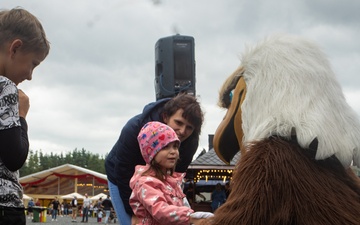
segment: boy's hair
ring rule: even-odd
[[[199,136],[201,132],[201,128],[203,123],[204,117],[201,107],[199,103],[195,97],[189,94],[183,93],[181,93],[176,96],[168,101],[164,106],[162,114],[162,118],[166,117],[170,117],[176,113],[179,109],[183,109],[183,114],[182,116],[191,123],[194,127],[194,131],[192,135],[199,137],[197,136]]]
[[[25,9],[17,8],[9,10],[0,10],[0,49],[2,49],[5,43],[11,42],[16,39],[20,39],[23,43],[21,47],[21,51],[32,52],[38,52],[45,53],[46,57],[48,55],[50,48],[50,44],[46,37],[45,32],[39,20],[33,15]]]

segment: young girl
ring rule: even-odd
[[[173,172],[179,156],[179,150],[180,142],[174,130],[165,124],[158,122],[148,122],[141,130],[138,136],[138,140],[141,152],[146,164],[145,166],[141,165],[137,165],[133,176],[130,181],[130,185],[132,192],[129,201],[135,215],[138,219],[138,224],[149,224],[156,225],[165,224],[180,225],[193,223],[197,224],[201,221],[201,217],[206,217],[210,215],[204,213],[195,215],[193,210],[187,206],[185,206],[183,201],[185,196],[181,188],[183,178],[186,173],[181,173]]]
[[[99,209],[98,212],[97,218],[97,222],[100,223],[102,222],[103,213],[102,209]]]

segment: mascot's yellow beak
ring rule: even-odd
[[[213,143],[214,148],[216,153],[223,162],[229,164],[232,159],[239,150],[244,148],[242,146],[243,132],[242,128],[241,105],[245,99],[246,93],[246,85],[244,79],[241,75],[244,71],[243,68],[239,68],[229,79],[232,81],[226,81],[220,93],[220,98],[222,102],[218,103],[228,109],[225,116],[220,124],[217,129],[214,136]],[[229,100],[229,104],[225,103],[226,99],[223,95],[229,95],[232,83],[235,87],[231,101]]]

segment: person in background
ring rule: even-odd
[[[48,204],[47,208],[47,212],[49,216],[52,216],[52,207],[53,209],[52,205],[52,201],[51,200]]]
[[[94,207],[92,203],[91,202],[89,209],[89,213],[90,217],[93,217]]]
[[[67,217],[69,213],[69,204],[65,198],[62,203],[64,211],[63,210],[63,215]]]
[[[114,210],[111,210],[110,216],[109,219],[109,223],[116,223],[117,219],[116,214]]]
[[[88,198],[88,194],[86,192],[85,195],[85,200],[84,198],[82,208],[83,212],[82,221],[80,222],[88,222],[88,215],[91,202],[91,200],[92,199]]]
[[[194,211],[189,206],[185,204],[186,196],[181,189],[185,173],[178,173],[174,171],[179,158],[179,151],[180,141],[174,130],[170,127],[160,122],[148,122],[141,130],[137,137],[142,155],[147,165],[137,165],[133,176],[130,181],[130,185],[132,192],[129,202],[138,220],[136,224],[148,224],[154,225],[169,224],[173,225],[194,224],[201,222],[201,218],[193,218]]]
[[[108,197],[104,199],[101,204],[101,208],[104,210],[105,214],[105,218],[104,223],[107,224],[108,224],[109,217],[111,212],[111,210],[113,207],[112,202],[109,195],[106,196]]]
[[[63,203],[60,203],[58,213],[59,216],[63,217],[64,211],[64,207]]]
[[[225,192],[222,188],[222,185],[219,183],[217,183],[215,187],[215,190],[212,192],[211,197],[212,202],[211,203],[212,212],[216,212],[214,211],[223,204],[226,200],[226,196]]]
[[[18,85],[25,80],[31,80],[33,71],[47,56],[50,49],[50,45],[46,37],[45,32],[41,24],[37,18],[25,9],[17,8],[9,10],[1,9],[0,12],[0,147],[0,182],[1,186],[0,191],[0,224],[13,225],[11,224],[22,225],[26,224],[25,206],[22,200],[23,196],[23,190],[19,180],[19,170],[26,161],[29,149],[28,130],[26,119],[30,104],[28,97],[22,90],[18,89]]]
[[[40,200],[37,198],[36,197],[35,206],[40,207],[41,205]]]
[[[57,221],[58,209],[59,211],[60,206],[60,202],[59,202],[57,197],[55,197],[51,204],[52,204],[52,221]]]
[[[102,202],[103,200],[101,196],[98,200],[97,205],[98,208],[102,208],[101,207]]]
[[[135,165],[145,165],[145,161],[142,157],[137,140],[137,136],[141,129],[147,122],[154,121],[163,122],[172,128],[176,133],[182,143],[179,150],[180,159],[175,169],[176,172],[185,172],[192,160],[197,150],[199,142],[199,136],[201,132],[204,116],[199,103],[195,97],[188,94],[182,93],[172,98],[161,99],[145,106],[142,113],[130,119],[123,128],[119,137],[106,159],[105,162],[106,173],[108,178],[109,191],[118,220],[121,225],[129,225],[137,219],[133,216],[133,212],[129,204],[129,198],[132,190],[129,186],[129,182],[135,170]]]
[[[31,219],[29,218],[33,219],[33,208],[35,205],[34,201],[32,200],[34,199],[30,199],[28,203],[28,218]]]
[[[100,223],[102,222],[103,214],[103,210],[101,209],[98,210],[97,222]]]
[[[202,198],[204,202],[205,200],[206,202],[206,197],[197,190],[194,188],[194,184],[191,182],[190,182],[185,194],[186,194],[187,199],[189,202],[190,206],[193,206],[194,201],[196,200],[196,196],[198,196]]]
[[[75,196],[74,196],[71,202],[72,212],[72,222],[77,222],[77,221],[76,218],[77,220],[78,206],[77,197]]]
[[[228,199],[228,197],[231,191],[230,186],[230,181],[225,184],[225,189],[226,199]]]
[[[102,197],[100,197],[94,206],[95,217],[96,216],[97,217],[99,209],[101,209],[101,207]]]

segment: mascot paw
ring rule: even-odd
[[[214,216],[214,214],[209,212],[203,212],[199,211],[199,212],[192,213],[190,216],[190,217],[198,219],[202,219],[207,218]]]

